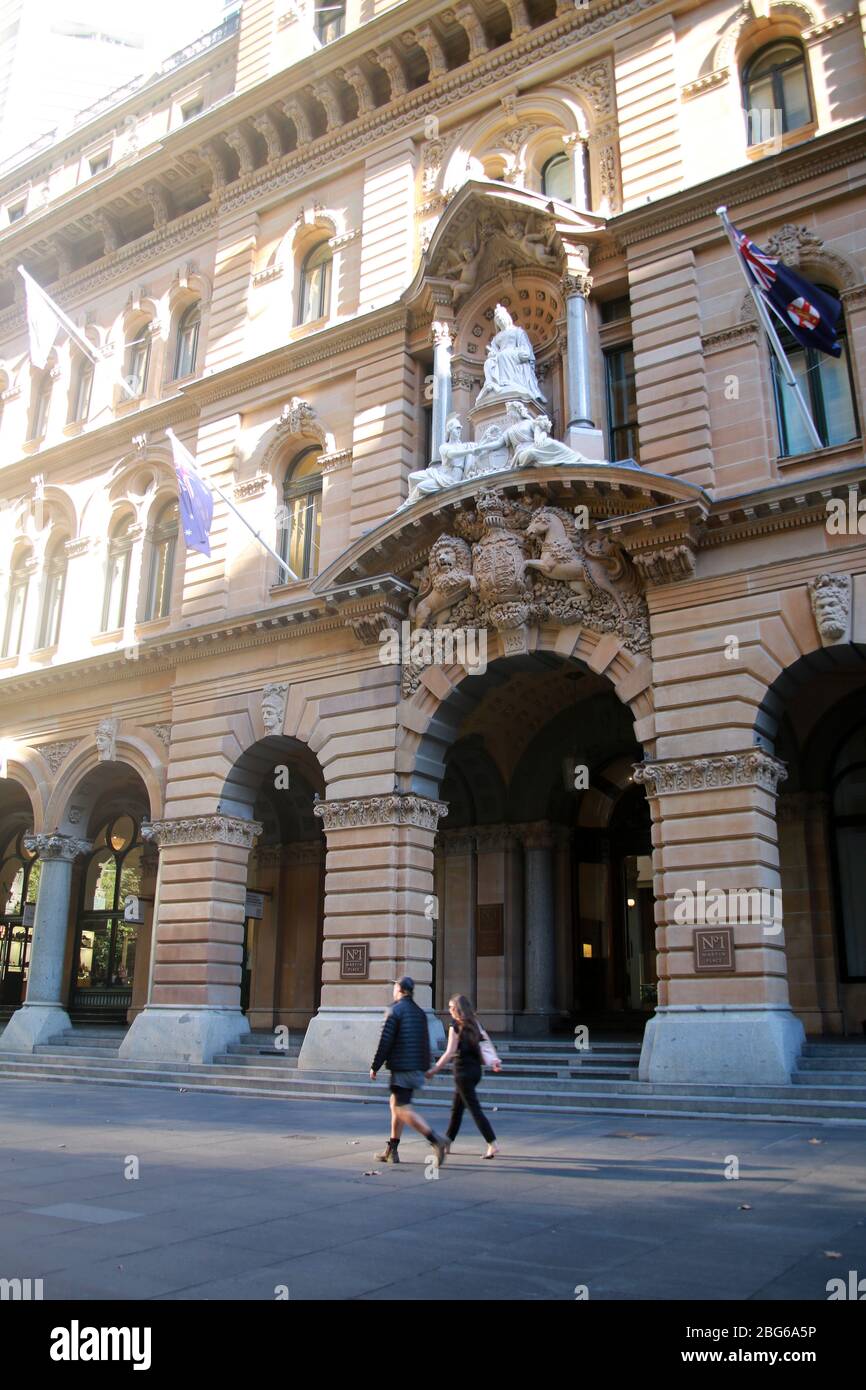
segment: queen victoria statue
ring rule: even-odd
[[[496,305],[492,319],[497,330],[488,347],[484,370],[485,383],[477,399],[478,404],[507,393],[518,393],[536,402],[545,402],[536,375],[534,354],[530,340],[525,330],[515,324],[505,306]]]

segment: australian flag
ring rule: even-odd
[[[732,226],[740,254],[749,274],[758,286],[765,300],[775,311],[797,342],[806,348],[811,347],[835,357],[841,356],[841,344],[838,337],[842,318],[841,303],[794,272],[778,258],[770,256],[736,228]]]
[[[213,498],[209,489],[196,472],[193,458],[170,429],[166,430],[172,449],[173,461],[178,481],[179,503],[181,523],[187,548],[210,556],[209,534],[213,517]]]

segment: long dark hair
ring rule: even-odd
[[[449,1009],[453,1007],[457,1012],[460,1024],[460,1032],[471,1046],[477,1047],[480,1041],[481,1033],[481,1026],[474,1012],[471,1001],[465,995],[459,994],[452,997],[449,1003]]]

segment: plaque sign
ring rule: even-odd
[[[504,955],[504,904],[486,904],[477,906],[476,931],[476,956],[481,957],[495,957]]]
[[[341,959],[340,974],[342,978],[367,978],[369,967],[369,942],[353,942],[351,943],[341,943]]]
[[[734,956],[734,936],[732,926],[716,928],[706,928],[696,929],[694,935],[694,967],[696,973],[719,972],[733,973],[735,969]]]

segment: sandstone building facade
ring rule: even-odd
[[[74,1018],[127,1019],[123,1056],[209,1059],[248,1027],[306,1029],[300,1066],[363,1067],[395,974],[412,973],[423,1005],[441,1013],[455,990],[472,995],[490,1027],[521,1033],[594,1026],[643,1026],[645,1079],[787,1080],[805,1034],[862,1032],[866,1018],[866,557],[862,423],[866,365],[866,16],[842,0],[459,0],[354,0],[316,12],[310,0],[249,0],[176,64],[0,181],[0,527],[2,778],[0,782],[0,1005],[12,1014],[0,1047],[30,1048]],[[791,351],[824,444],[812,447],[782,385],[715,209],[721,203],[754,240],[842,300],[845,335],[839,360]],[[489,465],[407,501],[410,475],[449,457],[452,413],[470,444],[497,423],[486,372],[497,304],[529,340],[538,384],[520,467],[492,448]],[[218,497],[209,556],[184,549],[167,427],[297,576],[292,581]],[[31,271],[101,353],[96,370],[63,338],[43,373],[31,365],[17,263]],[[419,629],[419,614],[446,631],[484,633],[486,663],[441,656],[385,660],[386,647]],[[575,465],[538,444],[545,437],[582,456]]]

